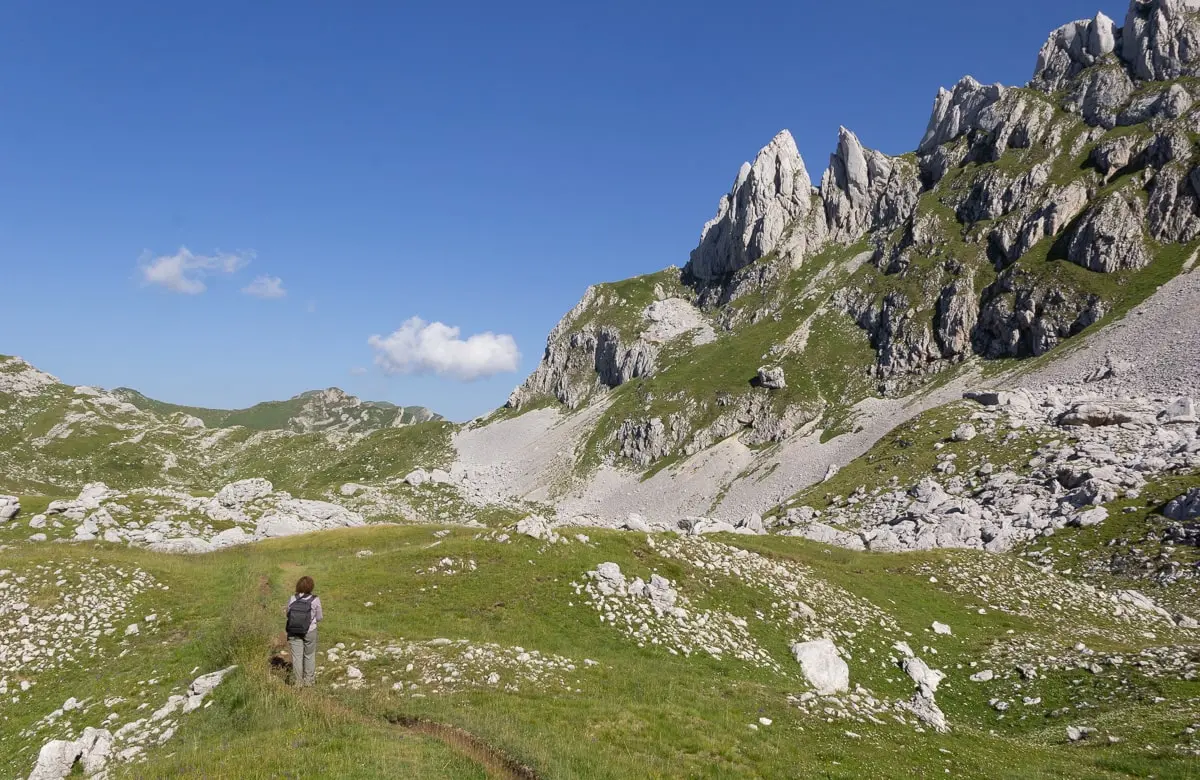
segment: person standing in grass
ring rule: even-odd
[[[285,609],[287,620],[286,628],[292,661],[293,682],[297,687],[312,686],[315,680],[315,664],[317,640],[317,627],[323,616],[322,606],[319,597],[313,595],[314,580],[307,575],[300,578],[295,587],[295,592]]]

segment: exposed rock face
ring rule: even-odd
[[[35,397],[47,389],[59,384],[59,380],[53,376],[37,369],[20,357],[12,357],[7,359],[0,359],[0,392],[26,398]]]
[[[1124,69],[1116,65],[1103,65],[1087,71],[1073,83],[1064,102],[1064,108],[1069,111],[1080,114],[1089,125],[1110,129],[1118,124],[1118,111],[1135,91],[1135,85]]]
[[[1023,220],[1008,220],[989,232],[987,246],[989,257],[997,267],[1001,269],[1014,262],[1045,238],[1055,236],[1082,212],[1089,200],[1089,192],[1087,186],[1079,181],[1052,189],[1040,199],[1041,205],[1031,210]]]
[[[1200,197],[1196,186],[1200,183],[1200,169],[1193,169],[1190,176],[1181,165],[1170,164],[1160,170],[1151,185],[1148,212],[1148,220],[1151,236],[1159,242],[1189,242],[1200,235]],[[1176,153],[1169,141],[1165,146],[1172,150],[1167,153],[1172,155]]]
[[[793,644],[791,649],[794,657],[800,663],[803,674],[819,695],[830,695],[849,690],[849,668],[840,655],[837,648],[830,639],[819,639],[811,641]]]
[[[872,346],[877,352],[877,359],[872,373],[880,379],[887,379],[898,375],[923,373],[936,361],[942,357],[942,351],[935,343],[929,321],[920,318],[906,295],[898,291],[888,292],[876,310],[870,297],[864,297],[859,290],[840,291],[834,298],[868,334]],[[952,320],[966,311],[954,312],[947,311],[944,334],[950,343],[956,342],[960,334]]]
[[[865,149],[855,134],[843,127],[839,131],[839,140],[836,152],[830,157],[830,165],[823,177],[820,190],[831,238],[838,241],[855,241],[872,227],[896,227],[909,218],[916,206],[920,183],[916,168],[908,162],[889,157],[875,150]]]
[[[588,310],[599,303],[597,287],[588,289],[583,298],[551,331],[543,358],[536,369],[511,395],[506,405],[510,408],[520,408],[537,397],[552,396],[569,408],[578,408],[597,387],[616,387],[636,377],[649,376],[654,373],[658,352],[657,345],[641,338],[634,339],[633,344],[625,345],[619,332],[613,327],[589,325],[578,329],[574,326]]]
[[[1051,167],[1047,162],[1035,166],[1023,175],[1011,181],[1000,171],[992,171],[980,177],[957,209],[957,216],[960,222],[967,224],[985,220],[993,220],[1006,215],[1015,209],[1028,207],[1036,202],[1036,197],[1049,180]]]
[[[1046,92],[1054,92],[1062,88],[1082,70],[1091,66],[1116,49],[1121,30],[1115,27],[1113,20],[1099,12],[1092,20],[1078,21],[1062,26],[1052,34],[1040,51],[1031,85]]]
[[[918,152],[922,154],[932,152],[935,148],[964,134],[976,127],[980,112],[998,101],[1007,92],[1006,88],[998,84],[984,86],[970,76],[965,76],[951,91],[941,88],[935,100],[933,113],[925,134],[918,147]]]
[[[1009,269],[983,291],[979,319],[973,335],[974,352],[988,358],[1037,356],[1049,351],[1063,339],[1077,334],[1103,317],[1107,310],[1102,300],[1094,296],[1079,299],[1056,287],[1040,288],[1036,282]]]
[[[640,466],[645,467],[666,456],[679,444],[678,438],[659,416],[651,419],[642,421],[624,420],[617,434],[621,456]]]
[[[785,130],[779,133],[756,157],[753,163],[744,163],[730,192],[721,199],[716,216],[704,226],[699,246],[692,253],[686,270],[696,279],[702,282],[717,280],[751,263],[775,249],[788,224],[809,211],[811,198],[811,181],[791,134]]]
[[[1033,95],[1010,90],[995,102],[981,109],[972,127],[972,143],[967,159],[986,162],[998,160],[1007,149],[1027,149],[1035,143],[1048,142],[1051,147],[1057,142],[1048,136],[1053,127],[1054,108],[1049,102]]]
[[[1139,269],[1149,264],[1150,257],[1146,249],[1143,233],[1143,222],[1147,213],[1139,195],[1126,191],[1111,194],[1086,214],[1080,222],[1069,244],[1067,259],[1089,270],[1110,273],[1115,271]]]
[[[1139,154],[1144,141],[1135,135],[1125,135],[1102,142],[1096,146],[1091,155],[1091,161],[1099,171],[1107,177],[1114,172],[1129,166]]]
[[[1134,99],[1118,116],[1117,124],[1124,126],[1140,124],[1156,118],[1175,119],[1184,115],[1194,102],[1191,94],[1179,84],[1173,84],[1157,91],[1149,92]]]
[[[1200,73],[1200,5],[1197,0],[1133,0],[1128,11],[1122,36],[1121,55],[1137,78],[1145,80],[1163,80]]]
[[[623,346],[620,335],[615,329],[604,327],[595,334],[595,371],[600,382],[610,388],[616,387],[636,377],[649,376],[654,372],[657,355],[657,348],[639,338],[627,347]]]
[[[710,343],[715,340],[716,334],[697,308],[689,301],[679,298],[668,298],[653,303],[645,309],[644,316],[649,323],[649,327],[643,335],[643,339],[653,344],[665,343],[687,334],[691,334],[691,344],[696,345]]]

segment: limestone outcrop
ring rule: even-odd
[[[759,152],[753,163],[744,163],[729,193],[722,197],[716,214],[703,228],[700,243],[692,253],[687,269],[694,278],[702,282],[717,280],[755,261],[775,249],[789,223],[806,214],[811,207],[812,184],[791,133],[783,130]]]

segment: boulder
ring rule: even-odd
[[[1079,426],[1102,427],[1133,422],[1135,418],[1125,410],[1102,403],[1084,402],[1075,405],[1059,417],[1058,424],[1062,426]]]
[[[557,542],[560,537],[553,529],[547,520],[537,515],[529,515],[518,522],[515,528],[516,532],[532,538],[549,542]]]
[[[418,468],[405,476],[403,481],[409,485],[414,487],[418,487],[429,481],[429,474],[423,469]]]
[[[252,478],[231,483],[226,485],[218,491],[215,497],[219,504],[228,508],[236,508],[266,496],[273,492],[273,486],[270,481],[260,478]]]
[[[254,536],[260,538],[274,538],[290,536],[312,532],[320,529],[292,515],[281,515],[271,511],[261,517],[257,523]]]
[[[954,442],[967,442],[972,440],[977,437],[978,433],[975,427],[969,423],[964,423],[955,428],[951,437]]]
[[[68,776],[80,754],[79,745],[74,741],[56,739],[45,743],[39,752],[35,767],[29,776],[28,780],[59,780]]]
[[[909,657],[903,661],[903,668],[905,672],[917,685],[921,693],[932,699],[933,695],[941,681],[946,677],[945,673],[939,670],[931,669],[921,658]]]
[[[1163,514],[1170,519],[1182,522],[1187,522],[1200,518],[1200,488],[1191,488],[1184,494],[1170,501],[1163,510]]]
[[[213,537],[210,541],[212,548],[217,549],[248,543],[253,540],[252,536],[246,532],[243,528],[236,526],[220,532]]]
[[[750,514],[738,521],[735,526],[735,532],[742,534],[753,535],[762,535],[767,533],[763,518],[757,514]]]
[[[643,516],[637,513],[629,513],[621,527],[625,530],[648,533],[652,531],[651,527]]]
[[[831,695],[849,690],[849,668],[840,655],[837,648],[830,639],[824,638],[807,642],[793,644],[791,650],[806,679],[819,695]]]
[[[0,495],[0,523],[6,522],[16,516],[20,510],[20,503],[18,497],[9,495]]]
[[[91,777],[103,771],[107,765],[111,754],[114,740],[112,733],[106,729],[87,727],[76,744],[79,751],[79,760],[82,765],[84,776]]]
[[[773,390],[782,389],[786,387],[785,375],[781,367],[776,366],[772,367],[760,367],[757,372],[756,382],[758,386]]]
[[[1192,424],[1198,422],[1194,400],[1189,397],[1181,397],[1158,414],[1158,421],[1163,424],[1171,424],[1175,423]],[[0,506],[4,498],[0,497]],[[0,511],[0,518],[4,517]]]

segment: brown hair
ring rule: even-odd
[[[314,581],[311,577],[306,575],[300,578],[296,584],[295,590],[297,594],[311,594],[315,585]]]

